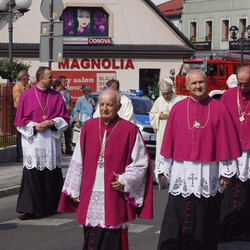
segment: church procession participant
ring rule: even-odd
[[[61,159],[61,136],[68,126],[69,116],[63,101],[61,94],[51,89],[52,75],[50,68],[46,67],[40,67],[37,71],[36,75],[38,82],[36,86],[27,90],[21,95],[18,106],[14,124],[22,135],[23,161],[23,171],[21,185],[16,209],[18,213],[24,213],[18,218],[24,220],[36,218],[36,214],[43,215],[49,215],[57,212],[57,208],[60,197],[63,181],[62,172],[60,167]]]
[[[236,129],[232,119],[228,111],[224,105],[216,100],[211,98],[207,94],[207,81],[204,72],[197,70],[191,70],[186,77],[186,87],[190,92],[191,96],[175,104],[170,113],[169,118],[164,135],[161,152],[155,173],[159,180],[160,184],[166,181],[170,181],[168,202],[162,224],[158,246],[158,250],[172,249],[209,250],[213,250],[217,249],[218,241],[219,221],[221,198],[221,194],[230,180],[237,172],[237,159],[241,154],[241,148]]]
[[[174,104],[183,99],[183,97],[182,96],[178,96],[174,93],[173,92],[173,82],[171,78],[170,77],[166,77],[162,79],[161,79],[159,83],[158,83],[162,96],[161,96],[155,101],[153,106],[149,114],[151,126],[152,126],[156,134],[156,146],[155,163],[157,164],[158,159],[159,157],[162,144],[163,137],[169,114]]]
[[[242,66],[237,73],[237,86],[226,91],[222,96],[220,100],[227,106],[232,116],[237,128],[243,152],[242,156],[238,158],[239,174],[234,182],[232,182],[225,191],[222,203],[221,216],[220,239],[222,241],[235,239],[250,240],[250,166],[250,94],[250,66]]]
[[[104,250],[117,250],[128,249],[128,227],[127,222],[132,221],[137,217],[151,219],[152,217],[152,177],[150,159],[138,128],[133,124],[119,117],[117,114],[121,106],[120,97],[117,91],[108,89],[101,94],[99,98],[99,106],[101,118],[94,118],[86,121],[82,127],[80,137],[76,145],[64,184],[63,191],[58,209],[61,212],[73,212],[77,211],[77,221],[83,225],[84,237],[84,244],[83,249]]]
[[[63,96],[63,98],[65,101],[66,108],[68,112],[68,115],[71,116],[72,106],[72,102],[71,95],[69,89],[65,86],[67,86],[67,80],[65,76],[58,76],[56,80],[61,82],[62,86],[62,90],[60,92]],[[64,134],[65,139],[66,155],[72,155],[73,152],[71,148],[71,132],[70,123],[68,127],[65,131]]]
[[[118,113],[118,115],[122,118],[135,124],[135,119],[133,106],[132,102],[129,98],[122,94],[120,94],[121,98],[121,103],[122,105]],[[120,89],[120,84],[118,80],[112,79],[108,81],[107,81],[106,85],[108,89],[112,89],[117,91],[118,93]],[[100,117],[99,108],[99,107],[97,104],[97,108],[93,116],[94,118],[99,117]]]

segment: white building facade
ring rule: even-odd
[[[192,44],[156,7],[150,0],[113,0],[85,1],[63,0],[64,9],[59,21],[63,21],[63,53],[57,57],[62,56],[62,62],[52,62],[52,67],[54,79],[61,74],[68,78],[68,85],[74,101],[81,95],[81,85],[90,85],[92,91],[101,91],[107,80],[114,77],[119,80],[122,89],[142,89],[148,97],[158,96],[157,82],[163,77],[169,74],[171,68],[178,72],[183,59],[191,57],[194,53],[194,48]],[[21,17],[14,23],[13,38],[13,57],[31,64],[29,72],[31,76],[35,75],[38,66],[48,66],[48,62],[40,62],[39,56],[41,29],[41,22],[47,22],[40,10],[41,1],[33,0],[29,11]],[[8,57],[8,23],[0,18],[0,58]]]

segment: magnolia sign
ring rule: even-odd
[[[58,69],[107,69],[118,69],[122,70],[135,69],[132,59],[91,59],[85,58],[83,59],[74,59],[70,61],[69,59],[65,59],[63,62],[59,62],[58,65]]]

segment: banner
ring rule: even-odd
[[[67,79],[67,87],[70,91],[72,99],[72,102],[76,102],[78,98],[82,96],[82,85],[87,85],[91,87],[91,91],[94,92],[98,92],[102,91],[103,87],[106,86],[106,82],[110,79],[116,79],[116,72],[114,71],[61,71],[55,71],[57,70],[53,71],[53,77],[55,80],[59,76],[65,76]]]

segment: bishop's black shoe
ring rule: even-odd
[[[21,220],[25,220],[34,219],[36,218],[36,214],[34,213],[25,213],[17,217]]]

